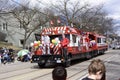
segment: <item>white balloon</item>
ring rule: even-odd
[[[58,36],[57,38],[55,38],[56,41],[60,41],[59,40]]]
[[[32,47],[34,44],[35,43],[31,43],[30,46]]]
[[[60,41],[57,42],[60,43]]]
[[[34,41],[34,43],[37,43],[37,41]]]

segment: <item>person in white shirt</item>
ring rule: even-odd
[[[47,35],[45,35],[41,37],[42,42],[43,46],[43,54],[50,54],[50,37]]]

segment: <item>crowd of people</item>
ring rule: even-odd
[[[0,63],[6,64],[8,62],[9,63],[10,62],[14,62],[15,58],[14,51],[12,48],[9,48],[9,49],[5,47],[0,47]]]
[[[8,63],[13,62],[15,61],[15,57],[16,57],[18,61],[25,62],[27,62],[31,60],[31,58],[30,51],[26,49],[21,49],[23,50],[27,50],[29,52],[24,55],[19,56],[18,54],[19,50],[18,52],[14,52],[16,51],[11,48],[1,47],[0,48],[0,63],[4,64]],[[21,51],[21,50],[20,49],[20,51]]]
[[[18,56],[17,59],[19,61],[23,62],[27,62],[31,60],[31,56],[28,52],[28,54],[26,54],[22,56]]]

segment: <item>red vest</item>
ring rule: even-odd
[[[42,53],[42,49],[39,48],[39,49],[35,51],[36,56],[37,55],[41,55]]]
[[[67,46],[69,43],[69,39],[67,38],[65,38],[60,42],[62,47],[67,47]]]

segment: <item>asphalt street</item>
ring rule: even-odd
[[[106,68],[106,80],[120,80],[120,50],[109,50],[109,51],[112,56],[107,58],[104,60]],[[87,73],[86,75],[82,76],[79,80],[80,80],[88,75]]]
[[[6,64],[6,65],[1,64],[0,67],[0,80],[43,80],[41,79],[46,80],[52,80],[51,73],[53,69],[54,68],[45,68],[39,69],[37,65],[38,64],[33,64],[32,62],[32,64],[29,62],[25,62],[25,63],[23,62],[15,61],[15,63]],[[90,63],[92,60],[92,59],[97,58],[102,59],[104,61],[106,68],[106,80],[120,80],[120,73],[119,75],[120,71],[120,50],[108,50],[106,53],[106,54],[95,57],[91,59],[90,60],[82,61],[67,68],[66,68],[68,73],[68,77],[67,80],[81,80],[82,78],[87,76],[88,75],[87,68]]]

